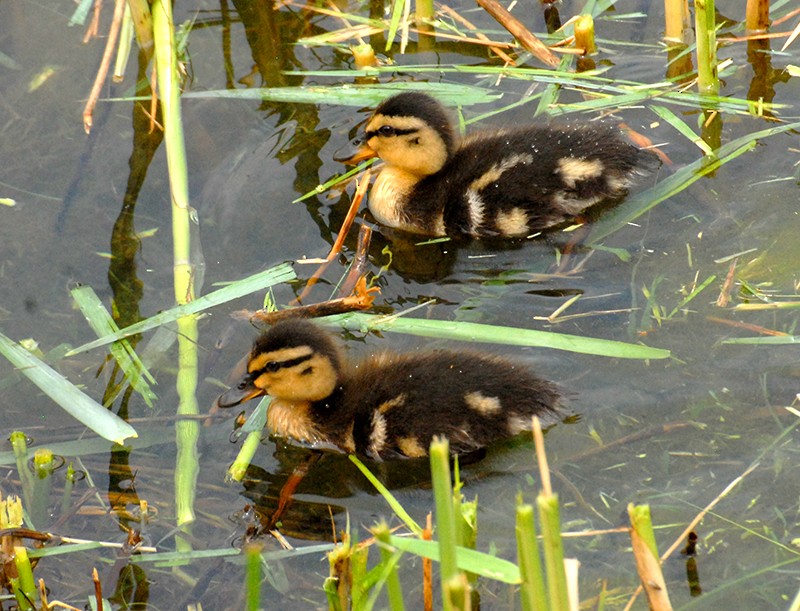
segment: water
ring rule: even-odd
[[[797,394],[798,359],[795,347],[722,345],[725,338],[757,335],[729,323],[745,323],[794,334],[798,316],[791,309],[744,312],[714,305],[733,254],[747,252],[738,258],[732,304],[743,303],[742,282],[786,301],[797,298],[797,135],[775,135],[602,241],[629,254],[580,248],[557,274],[556,249],[572,236],[556,234],[524,243],[415,245],[375,232],[370,253],[373,270],[389,262],[382,247],[392,248],[393,263],[381,277],[378,309],[393,312],[431,301],[417,316],[515,326],[632,342],[671,350],[674,359],[649,363],[495,345],[476,347],[519,359],[565,387],[575,420],[550,429],[546,439],[566,531],[619,526],[628,502],[651,503],[662,552],[697,513],[756,460],[759,465],[698,526],[701,598],[690,598],[683,557],[676,553],[664,565],[670,594],[677,608],[783,608],[798,588],[791,563],[797,520],[794,417],[783,409]],[[44,350],[94,339],[67,292],[76,282],[91,286],[109,307],[113,297],[125,320],[150,315],[173,305],[169,191],[163,147],[157,148],[139,188],[129,176],[129,157],[149,146],[144,130],[133,131],[130,102],[113,103],[88,154],[79,114],[101,52],[101,41],[81,45],[81,30],[67,27],[66,8],[17,3],[0,7],[0,51],[13,60],[0,71],[3,110],[0,193],[17,201],[16,208],[0,207],[0,316],[2,332],[15,339],[34,337]],[[352,190],[290,203],[343,169],[331,159],[365,116],[350,107],[206,99],[184,101],[192,205],[198,209],[206,291],[283,261],[325,256],[341,224]],[[154,511],[145,535],[163,551],[174,550],[174,348],[156,368],[158,400],[152,413],[136,395],[127,404],[131,419],[152,443],[127,455],[81,442],[70,452],[90,477],[78,484],[74,500],[94,483],[98,491],[54,529],[62,535],[119,541],[135,497],[147,500]],[[334,48],[293,46],[293,40],[342,26],[334,17],[307,16],[291,5],[273,13],[243,4],[235,8],[259,35],[246,37],[240,20],[230,23],[230,46],[223,44],[219,7],[208,5],[190,39],[192,90],[225,89],[227,64],[237,82],[258,65],[265,85],[339,84],[343,78],[292,76],[291,71],[348,68],[348,56]],[[224,483],[224,472],[238,450],[227,441],[232,424],[226,421],[202,428],[193,548],[223,549],[239,540],[244,527],[233,517],[250,502],[268,508],[302,452],[264,440],[245,485]],[[346,459],[326,455],[302,483],[282,529],[297,548],[330,537],[329,504],[339,529],[347,518],[358,533],[390,511]],[[484,461],[466,468],[467,497],[479,496],[479,548],[513,559],[513,497],[521,489],[532,500],[538,485],[531,443],[522,440],[493,449]],[[610,77],[653,83],[663,78],[665,55],[659,46],[662,7],[647,2],[617,7],[616,13],[645,12],[647,17],[597,21],[603,39],[601,65],[613,64]],[[199,350],[208,379],[197,390],[201,412],[210,407],[229,371],[246,352],[255,332],[245,323],[230,323],[229,312],[261,306],[261,295],[216,308],[200,324]],[[613,608],[621,608],[637,581],[625,534],[566,540],[567,554],[581,559],[581,595],[589,600],[607,579]],[[25,380],[3,385],[1,431],[25,430],[39,446],[74,441],[82,434],[75,422]],[[263,599],[283,609],[325,605],[321,585],[328,568],[318,552],[273,562]],[[419,64],[487,65],[486,54],[472,46],[441,40],[434,49],[392,56],[399,69],[384,80],[443,81],[494,87],[496,76],[403,71]],[[642,181],[635,193],[699,158],[700,150],[644,105],[619,110],[615,115],[659,144],[675,164]],[[92,590],[87,576],[99,552],[44,559],[36,570],[58,598],[79,601]],[[210,577],[210,586],[196,596],[206,608],[241,608],[242,566],[199,559],[185,569],[195,578]],[[424,464],[381,467],[381,475],[416,519],[433,507]],[[99,401],[109,378],[102,350],[57,362],[57,369]],[[135,596],[159,608],[185,608],[186,582],[163,568],[141,565],[151,584]],[[786,120],[797,116],[798,82],[780,71],[797,60],[797,42],[762,71]],[[722,56],[732,58],[722,93],[741,99],[770,89],[753,87],[755,64],[742,42],[723,47]],[[412,350],[432,343],[418,338],[387,334],[350,337],[347,348],[356,355],[372,349]],[[505,105],[544,85],[505,77],[495,88],[506,95],[499,103],[464,109],[467,119]],[[722,113],[721,143],[772,126],[765,118]],[[355,249],[355,231],[311,300],[327,299]],[[483,608],[509,608],[514,597],[505,586],[481,582]],[[463,6],[464,14],[496,40],[508,37],[479,10]],[[488,119],[483,125],[530,122],[533,104]],[[665,319],[695,286],[714,274],[716,280],[668,320],[656,320],[654,306]],[[402,571],[410,602],[418,599],[418,568],[410,558]],[[699,134],[700,109],[689,105],[669,107]],[[108,597],[120,571],[109,563],[101,577]],[[577,293],[582,297],[555,322],[543,320]],[[303,285],[277,287],[277,302],[287,304]],[[17,491],[15,470],[6,466],[3,494]],[[135,61],[117,95],[133,93]],[[28,84],[48,67],[53,74],[32,92]],[[718,2],[720,12],[733,18],[739,5]],[[139,232],[139,240],[118,239],[126,225]],[[540,14],[524,16],[536,32],[543,29]],[[78,176],[75,198],[65,207],[62,199]],[[311,276],[315,266],[295,265],[301,280]],[[566,91],[561,101],[582,101],[579,92]],[[12,368],[0,364],[0,378],[7,380]],[[228,338],[220,352],[213,349],[221,335]],[[563,16],[581,8],[565,2]]]

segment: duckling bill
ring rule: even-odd
[[[423,93],[407,92],[389,98],[379,105],[367,123],[357,151],[336,157],[340,162],[355,163],[373,157],[380,157],[385,163],[370,192],[369,209],[379,223],[414,233],[436,236],[511,237],[525,236],[564,223],[598,203],[623,197],[636,176],[658,165],[658,160],[653,153],[638,148],[626,140],[617,129],[602,124],[529,126],[474,133],[459,143],[446,110],[433,98]]]
[[[539,378],[525,367],[503,358],[465,351],[440,350],[406,354],[376,353],[358,362],[348,363],[332,336],[314,323],[301,320],[288,320],[277,324],[256,340],[249,356],[246,376],[217,400],[220,407],[230,407],[261,395],[272,396],[267,418],[268,427],[275,435],[322,447],[333,446],[346,453],[356,453],[377,460],[426,456],[433,436],[447,436],[452,454],[465,454],[483,448],[493,442],[530,429],[532,416],[553,417],[559,414],[560,393],[554,384]]]

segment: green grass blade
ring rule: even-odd
[[[423,91],[435,96],[447,105],[469,105],[488,102],[501,98],[502,94],[480,87],[447,83],[421,83],[403,82],[368,85],[314,86],[261,88],[228,90],[198,91],[185,93],[182,98],[218,98],[248,100],[259,100],[288,103],[330,104],[359,107],[376,105],[387,97],[405,91]]]
[[[459,569],[465,571],[477,574],[483,577],[510,584],[519,584],[521,581],[519,569],[515,563],[481,552],[463,547],[457,547],[457,564]],[[440,558],[438,542],[398,536],[393,535],[390,539],[391,545],[396,548],[412,554],[438,562]]]
[[[369,470],[356,456],[351,454],[348,457],[383,497],[390,506],[397,517],[399,517],[409,529],[417,535],[421,535],[422,529],[405,510],[397,499],[391,493]]]
[[[661,359],[670,357],[670,350],[649,347],[643,345],[534,330],[473,323],[378,316],[360,313],[352,313],[318,319],[323,323],[340,326],[349,330],[398,332],[421,336],[475,342],[551,348],[574,352],[619,358],[642,359]]]
[[[296,275],[290,264],[284,263],[236,282],[184,305],[178,306],[160,313],[145,320],[78,347],[69,352],[66,356],[72,355],[99,347],[129,336],[149,330],[169,322],[177,321],[181,317],[198,313],[204,310],[269,287],[282,282],[286,282],[296,279]]]
[[[120,367],[133,388],[141,395],[148,406],[152,407],[157,397],[147,382],[155,383],[155,379],[146,368],[131,345],[127,340],[122,340],[113,344],[109,348],[112,355]],[[81,286],[72,290],[71,294],[76,303],[94,332],[101,337],[109,333],[118,332],[119,328],[91,287],[87,286]],[[121,384],[115,396],[123,389]],[[109,403],[114,399],[110,396]]]
[[[388,33],[385,48],[385,52],[389,51],[394,40],[404,9],[405,2],[410,1],[411,0],[394,0]]]
[[[134,428],[85,394],[60,374],[4,335],[0,333],[0,352],[31,381],[72,416],[105,439],[121,444],[126,438],[138,436]]]

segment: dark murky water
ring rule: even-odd
[[[798,315],[791,309],[744,312],[714,305],[732,256],[739,252],[733,304],[741,303],[744,283],[784,302],[797,299],[799,138],[791,133],[773,136],[603,241],[604,246],[628,252],[626,260],[607,249],[578,249],[563,275],[554,275],[557,248],[571,237],[558,234],[518,244],[413,245],[375,233],[370,253],[373,270],[388,262],[381,248],[392,248],[393,264],[381,278],[378,307],[398,311],[434,299],[418,316],[516,326],[643,343],[673,351],[673,360],[644,363],[537,349],[482,347],[526,362],[567,389],[578,421],[557,426],[546,435],[566,531],[619,526],[628,502],[650,502],[663,551],[695,515],[755,460],[760,464],[699,526],[701,598],[690,598],[684,558],[676,553],[664,566],[675,607],[782,609],[795,594],[798,512],[795,417],[782,408],[796,399],[799,361],[795,346],[726,346],[725,338],[756,335],[725,320],[795,334]],[[69,5],[0,4],[0,99],[0,197],[15,198],[16,207],[0,206],[0,329],[12,339],[35,338],[45,352],[65,342],[75,346],[94,337],[68,295],[75,282],[91,286],[109,306],[114,298],[124,319],[149,316],[173,305],[169,191],[163,147],[131,121],[133,103],[100,104],[93,143],[82,133],[81,109],[102,51],[102,40],[81,45],[82,29],[67,27]],[[191,99],[183,104],[193,206],[198,210],[207,293],[216,282],[229,282],[283,261],[325,256],[338,230],[353,191],[290,202],[343,170],[332,158],[365,115],[348,106]],[[193,91],[260,86],[352,83],[349,77],[297,76],[293,71],[350,68],[349,56],[335,47],[293,45],[296,39],[340,28],[340,21],[287,5],[273,13],[260,4],[205,5],[199,14],[178,13],[176,20],[199,19],[189,39]],[[106,443],[77,448],[80,464],[99,491],[56,530],[75,537],[122,540],[119,512],[135,499],[118,495],[134,491],[156,511],[146,535],[164,551],[174,550],[174,432],[170,417],[176,409],[174,350],[154,369],[159,382],[154,413],[135,395],[126,404],[129,415],[154,443],[131,453],[112,453]],[[223,476],[238,448],[227,441],[231,425],[227,420],[202,430],[193,548],[223,548],[242,535],[242,525],[228,519],[252,502],[269,511],[279,488],[305,453],[263,442],[246,485],[226,484]],[[282,530],[298,548],[330,536],[329,504],[341,528],[346,514],[359,532],[390,511],[346,459],[326,455],[302,484]],[[521,489],[531,498],[537,488],[531,444],[524,440],[491,450],[487,459],[466,469],[467,495],[480,497],[479,547],[513,559],[513,497]],[[664,78],[666,55],[660,46],[662,4],[620,2],[597,23],[608,77],[654,84]],[[720,56],[734,61],[724,74],[723,94],[735,98],[775,97],[781,119],[797,118],[800,87],[783,69],[798,62],[798,42],[783,53],[756,52],[740,42],[724,46]],[[392,50],[397,70],[380,77],[385,81],[438,81],[490,87],[505,94],[497,109],[545,86],[511,78],[403,69],[419,65],[498,65],[472,46],[441,41],[431,49]],[[11,367],[0,364],[0,431],[23,430],[40,446],[76,440],[82,429],[26,381],[7,382]],[[210,406],[228,372],[248,349],[254,330],[227,317],[234,309],[260,307],[261,295],[216,308],[200,322],[199,350],[209,377],[197,390],[201,412]],[[567,540],[567,554],[581,559],[581,597],[595,597],[606,579],[613,608],[621,608],[637,582],[626,536]],[[263,599],[280,608],[321,607],[327,566],[319,552],[274,562]],[[104,584],[118,583],[113,553],[91,552],[43,560],[37,570],[57,598],[78,604],[91,590],[89,572],[105,558]],[[615,115],[662,147],[675,165],[637,186],[638,191],[702,156],[699,149],[653,112],[650,103],[620,110]],[[185,567],[189,576],[211,580],[197,597],[207,609],[239,608],[243,568],[211,559]],[[417,520],[433,507],[423,465],[386,467],[383,477]],[[137,594],[156,608],[186,608],[187,582],[166,568],[143,565],[150,592]],[[96,351],[58,362],[59,370],[99,401],[107,384],[109,366],[96,376],[106,354]],[[432,342],[388,333],[349,340],[352,353],[385,348],[412,350]],[[772,125],[767,118],[721,113],[721,144]],[[495,583],[481,585],[484,608],[512,608],[513,594]],[[344,258],[331,268],[311,299],[324,300],[347,267]],[[508,39],[486,15],[467,4],[463,14],[496,39]],[[130,176],[129,158],[156,149],[139,187]],[[717,280],[673,317],[660,322],[688,292],[713,274]],[[496,116],[485,125],[532,121],[533,104]],[[2,446],[2,492],[16,492],[14,464]],[[701,109],[674,105],[669,107],[700,134]],[[516,8],[535,32],[545,29],[537,6]],[[575,293],[582,296],[557,324],[542,321]],[[113,95],[132,95],[137,63],[132,59],[126,80]],[[413,601],[419,579],[410,558],[403,575]],[[277,287],[276,301],[286,305],[303,285]],[[739,3],[719,2],[721,14],[738,19]],[[493,109],[484,105],[463,109],[466,119]],[[45,69],[51,76],[31,92],[29,85]],[[315,266],[295,265],[301,280],[312,275]],[[127,226],[139,232],[140,240],[120,240]],[[565,19],[581,8],[567,1],[561,8]],[[218,359],[213,347],[220,336],[229,337]],[[564,92],[560,102],[581,101],[577,92]],[[347,242],[346,260],[355,249],[355,230]],[[791,31],[797,16],[774,28]],[[776,15],[788,13],[788,3],[777,4]],[[90,487],[88,479],[80,483],[76,498]],[[342,7],[366,15],[368,7]]]

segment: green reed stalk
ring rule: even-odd
[[[227,475],[230,480],[240,482],[243,478],[260,444],[262,433],[261,431],[251,431],[246,437],[234,461],[228,470]]]
[[[194,300],[194,271],[190,251],[191,208],[189,204],[186,156],[180,105],[180,84],[171,3],[160,0],[153,0],[152,11],[159,94],[164,128],[172,207],[172,215],[175,301],[180,305]],[[198,468],[197,441],[199,434],[199,422],[183,420],[176,423],[177,453],[175,477],[176,499],[176,515],[178,528],[187,529],[195,519],[194,506]],[[179,397],[178,415],[195,415],[199,412],[195,394],[198,376],[197,339],[197,325],[195,316],[185,316],[177,320],[179,359],[176,383]],[[177,537],[178,549],[188,546],[184,538]]]
[[[418,22],[425,19],[433,19],[434,15],[434,4],[433,0],[416,0],[415,7],[415,15]]]
[[[542,531],[545,562],[547,578],[549,609],[569,609],[569,603],[566,576],[564,565],[563,544],[561,536],[558,495],[554,494],[549,495],[541,494],[537,498],[537,504]]]
[[[388,525],[385,521],[382,521],[372,529],[372,533],[381,544],[380,551],[383,565],[388,572],[386,580],[387,594],[391,611],[404,611],[405,607],[403,593],[397,569],[397,560],[394,553],[391,551],[390,538],[391,532]]]
[[[694,4],[695,8],[696,39],[698,74],[698,88],[701,94],[719,95],[719,81],[717,71],[717,63],[715,17],[715,5],[714,0],[695,0]]]
[[[522,582],[520,587],[521,605],[523,611],[534,611],[538,609],[546,609],[548,600],[537,540],[533,506],[529,504],[523,504],[521,494],[517,496],[516,519],[516,533],[518,560]]]
[[[440,573],[444,609],[452,609],[450,597],[448,593],[452,585],[452,580],[459,575],[456,550],[457,538],[452,498],[451,475],[449,463],[449,443],[446,439],[436,437],[430,445],[430,460],[436,510],[436,516],[440,555]]]
[[[42,530],[47,522],[49,505],[53,479],[52,475],[56,465],[52,451],[45,448],[40,448],[35,451],[33,460],[34,468],[32,503],[28,505],[29,515],[36,529]]]
[[[245,576],[245,607],[246,611],[257,611],[262,608],[260,599],[262,575],[261,566],[261,553],[263,546],[257,543],[248,543],[244,549],[246,571]]]
[[[26,506],[30,507],[32,503],[33,485],[34,484],[33,475],[28,467],[27,460],[28,453],[27,440],[25,433],[18,431],[13,431],[9,438],[15,458],[19,478],[21,482],[24,501]]]
[[[21,539],[5,535],[2,539],[3,550],[8,550],[14,559],[14,565],[17,575],[12,577],[7,569],[9,587],[16,599],[18,609],[25,611],[35,608],[29,601],[37,601],[38,597],[32,569],[26,548],[21,543]],[[0,499],[0,530],[18,528],[23,525],[23,513],[22,502],[18,496],[10,495],[4,499]]]
[[[71,503],[73,490],[76,479],[77,473],[72,462],[67,463],[64,488],[61,500],[60,509],[60,515],[66,515]]]
[[[641,583],[647,595],[649,608],[653,611],[671,611],[672,607],[669,598],[658,554],[657,546],[651,520],[650,509],[648,505],[634,506],[631,502],[628,506],[628,513],[631,525],[631,539],[633,551]]]

